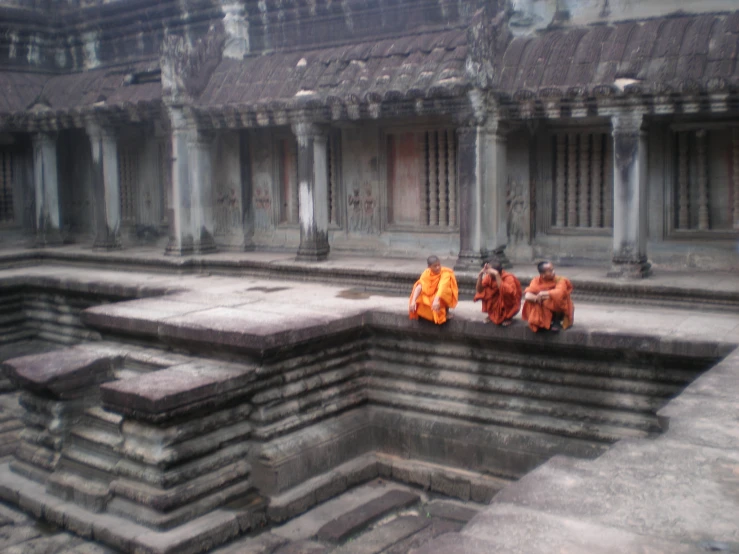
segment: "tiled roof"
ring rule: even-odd
[[[339,47],[302,52],[274,53],[249,57],[243,60],[224,59],[216,69],[198,102],[200,106],[279,104],[294,106],[305,100],[352,102],[371,102],[408,97],[422,97],[438,95],[457,95],[467,87],[464,68],[467,53],[466,30],[456,29],[423,33],[375,42],[366,42]]]
[[[125,68],[90,70],[85,72],[56,75],[10,72],[0,73],[0,113],[15,113],[25,111],[35,103],[39,103],[55,111],[61,111],[89,107],[99,102],[104,102],[108,106],[118,106],[156,101],[161,99],[161,83],[157,81],[138,84],[128,84],[129,75],[150,68],[145,64]]]
[[[556,89],[566,92],[575,89],[590,89],[601,85],[612,86],[617,79],[636,79],[644,90],[673,90],[677,92],[687,89],[711,87],[711,83],[739,84],[739,11],[730,14],[718,15],[673,16],[656,19],[592,26],[584,28],[554,30],[535,37],[516,38],[511,41],[502,59],[497,63],[498,79],[494,85],[500,92],[511,94]]]

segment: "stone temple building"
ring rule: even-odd
[[[432,252],[458,256],[457,268],[475,267],[492,250],[513,260],[551,259],[613,266],[610,275],[644,276],[652,263],[678,267],[731,268],[739,264],[739,5],[733,0],[329,0],[0,0],[0,227],[5,244],[25,237],[39,246],[91,242],[96,249],[134,248],[155,244],[168,255],[202,254],[219,250],[293,250],[303,260],[322,260],[332,251],[400,255]]]

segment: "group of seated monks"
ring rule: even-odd
[[[532,331],[547,330],[555,332],[568,328],[574,323],[574,306],[571,299],[572,285],[568,279],[556,275],[552,262],[542,261],[537,266],[539,276],[532,279],[529,285],[523,293],[519,279],[511,273],[504,270],[497,258],[485,261],[478,275],[474,301],[482,301],[482,311],[488,314],[487,320],[501,326],[508,326],[521,309],[522,296],[524,301],[522,316]],[[458,285],[453,270],[442,266],[438,257],[430,256],[427,260],[428,266],[414,286],[409,302],[409,318],[414,319],[423,318],[441,325],[452,317],[450,311],[456,307],[458,302]]]

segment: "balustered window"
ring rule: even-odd
[[[0,224],[7,223],[12,223],[14,220],[13,187],[16,161],[13,153],[6,151],[0,150]]]
[[[678,231],[724,231],[739,230],[739,127],[718,129],[693,129],[677,130],[674,134],[673,150],[675,154],[674,165],[673,228]]]
[[[456,137],[453,129],[433,129],[435,130],[399,132],[387,135],[388,224],[419,226],[443,229],[455,228],[458,224],[458,213],[456,173]]]
[[[161,215],[161,222],[165,225],[168,221],[169,210],[172,209],[171,203],[172,171],[172,165],[171,140],[162,140],[157,143],[157,162],[158,180],[160,189],[162,210]]]
[[[554,180],[552,215],[553,228],[590,230],[607,229],[613,227],[613,185],[612,146],[610,136],[607,132],[590,132],[573,131],[556,133],[552,138],[552,173]]]
[[[135,223],[136,219],[136,200],[137,186],[139,171],[139,163],[138,146],[131,144],[120,144],[118,148],[118,161],[121,219],[122,223]]]
[[[329,134],[327,142],[328,193],[328,201],[329,225],[339,226],[341,218],[341,208],[343,204],[340,200],[340,175],[341,149],[340,151],[341,136],[339,132]]]

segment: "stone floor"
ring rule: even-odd
[[[660,412],[671,421],[669,431],[657,440],[622,441],[595,462],[556,457],[505,490],[486,509],[428,497],[424,492],[386,481],[376,481],[348,492],[261,536],[246,538],[218,550],[219,554],[252,553],[274,554],[336,552],[361,554],[419,552],[431,554],[514,552],[571,552],[575,553],[739,551],[739,419],[739,355],[735,352]],[[166,296],[98,307],[92,311],[130,319],[133,325],[152,324],[158,331],[173,322],[197,331],[207,326],[244,328],[259,319],[258,329],[290,329],[308,325],[324,325],[371,310],[402,315],[407,309],[407,298],[371,293],[345,286],[241,277],[110,271],[49,264],[0,270],[0,284],[35,280],[61,282],[71,288],[111,288],[136,296],[167,292]],[[668,340],[703,341],[739,345],[739,313],[649,307],[577,303],[574,329],[562,334],[571,337],[589,333],[637,335]],[[0,553],[103,553],[111,550],[38,525],[14,508],[0,505]],[[687,274],[660,274],[639,286],[664,286],[739,291],[739,278],[729,274]],[[484,318],[478,305],[463,300],[451,325],[483,325]],[[399,269],[397,260],[351,260],[361,270]],[[520,319],[508,330],[485,325],[491,334],[510,333],[525,340],[531,336]],[[561,274],[597,280],[602,270],[570,267]],[[402,267],[409,277],[424,267],[416,262]],[[264,254],[265,259],[287,264],[287,258]]]

